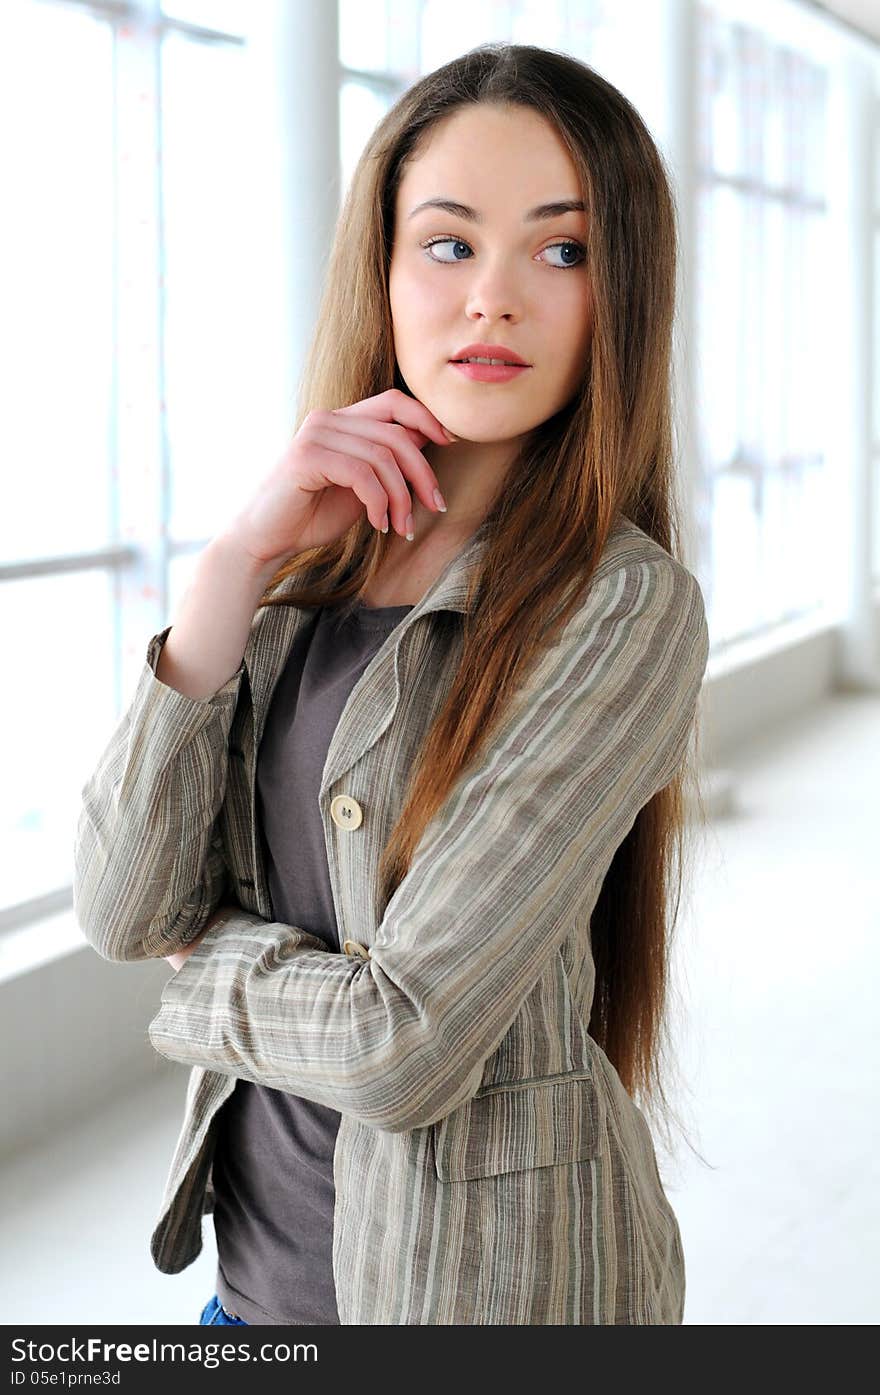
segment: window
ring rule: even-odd
[[[831,489],[826,458],[825,338],[827,262],[825,111],[827,73],[815,61],[733,19],[700,6],[698,18],[698,330],[696,351],[699,388],[698,510],[713,644],[718,646],[804,614],[824,603],[824,570],[815,563],[825,552],[823,521]]]
[[[872,108],[874,157],[872,189],[873,209],[873,272],[872,299],[873,321],[872,383],[871,448],[873,524],[872,530],[873,552],[871,562],[873,583],[880,589],[880,82],[874,88]]]
[[[634,49],[628,38],[636,4],[643,33],[644,23],[639,0],[469,0],[469,4],[451,8],[446,0],[339,0],[339,29],[341,73],[340,110],[343,195],[368,134],[401,93],[424,73],[429,72],[470,48],[484,43],[505,41],[565,50],[608,72],[609,80],[652,84],[657,66],[647,49]]]
[[[248,144],[253,140],[244,85],[245,21],[250,8],[241,0],[142,1],[10,0],[3,6],[0,82],[4,139],[0,151],[5,216],[0,224],[0,352],[5,390],[0,435],[7,499],[0,513],[0,617],[9,661],[3,695],[7,743],[0,797],[0,838],[3,848],[0,929],[20,926],[72,904],[72,843],[81,792],[144,661],[145,637],[166,623],[195,556],[219,520],[246,454],[244,425],[254,405],[247,210],[256,203],[247,182]]]

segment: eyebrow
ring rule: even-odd
[[[430,208],[438,208],[453,215],[479,224],[484,221],[482,214],[472,207],[444,197],[436,197],[417,204],[408,215],[408,221],[421,211]],[[568,212],[585,211],[583,200],[563,199],[539,205],[525,212],[523,222],[529,222],[552,219]]]

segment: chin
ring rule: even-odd
[[[509,421],[494,428],[482,421],[479,426],[472,429],[465,427],[460,429],[455,425],[444,419],[444,425],[463,440],[467,440],[475,444],[484,444],[488,445],[501,442],[517,440],[527,432],[533,429],[533,423],[529,422],[512,426]]]

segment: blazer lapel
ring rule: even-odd
[[[377,741],[394,716],[400,694],[400,649],[403,644],[428,642],[427,626],[414,627],[423,615],[445,609],[467,612],[468,587],[484,553],[487,541],[486,524],[482,524],[451,560],[426,593],[388,637],[355,686],[343,710],[327,754],[321,785],[321,795]],[[263,607],[249,637],[243,657],[252,699],[254,765],[272,696],[297,635],[316,618],[316,609],[274,605]],[[289,594],[297,588],[303,578],[290,577],[280,584],[275,595]]]

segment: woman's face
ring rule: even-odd
[[[582,199],[575,167],[554,128],[533,109],[514,106],[469,105],[454,112],[433,129],[423,150],[405,169],[397,193],[389,285],[395,350],[399,369],[410,391],[452,432],[465,440],[486,442],[513,439],[541,424],[567,404],[584,377],[592,329],[592,301],[589,274],[584,262],[587,224],[583,210],[564,211],[538,218],[526,216],[537,206]],[[476,381],[450,363],[462,348],[472,343],[485,343],[511,349],[530,366],[505,382]],[[443,199],[464,206],[456,212],[433,207],[413,212],[424,200]]]

